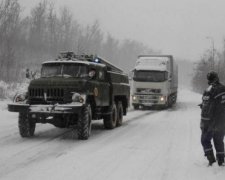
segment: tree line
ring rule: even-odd
[[[207,79],[206,79],[208,71],[214,71],[218,73],[220,80],[224,85],[225,83],[225,70],[224,72],[225,66],[225,39],[224,41],[224,46],[223,50],[220,51],[214,48],[214,46],[210,49],[206,50],[203,54],[200,60],[196,63],[195,64],[194,73],[193,77],[192,82],[193,89],[197,92],[198,92],[202,93],[207,86]]]
[[[142,54],[151,54],[155,52],[145,45],[137,41],[128,39],[121,41],[113,37],[112,35],[104,33],[101,29],[99,22],[97,21],[90,25],[81,25],[74,17],[71,10],[67,7],[61,7],[58,11],[55,7],[55,4],[46,0],[42,0],[32,8],[29,14],[24,17],[22,14],[23,12],[20,4],[18,0],[2,0],[0,3],[0,80],[7,82],[21,81],[23,78],[23,71],[27,68],[39,69],[41,62],[57,57],[58,53],[62,51],[73,51],[77,54],[96,54],[105,58],[114,64],[122,68],[127,72],[133,67],[136,60],[137,55]]]

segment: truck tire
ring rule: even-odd
[[[175,93],[173,97],[173,104],[176,104],[177,100],[177,93]]]
[[[133,109],[136,110],[140,109],[139,108],[139,105],[133,105]]]
[[[174,96],[172,95],[171,94],[168,98],[168,102],[169,100],[168,104],[168,108],[171,108],[173,106],[174,102]]]
[[[22,138],[23,137],[32,137],[34,134],[35,129],[36,125],[37,124],[28,118],[28,114],[26,113],[19,113],[19,118],[18,122],[19,132]]]
[[[83,140],[87,140],[89,137],[91,133],[91,125],[92,117],[91,108],[90,104],[87,104],[82,110],[80,117],[78,119],[77,127],[77,131],[78,139]]]
[[[117,121],[116,126],[121,126],[123,121],[123,106],[121,101],[120,100],[117,104]]]
[[[117,108],[115,104],[115,102],[112,107],[112,113],[109,114],[103,117],[104,125],[105,128],[108,129],[114,129],[116,127],[117,119]]]

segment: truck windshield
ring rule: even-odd
[[[87,67],[85,65],[81,64],[74,64],[64,63],[66,64],[60,63],[51,63],[47,64],[44,64],[42,67],[41,73],[41,77],[53,77],[57,76],[70,77],[87,77],[88,75],[87,71]]]
[[[134,75],[133,79],[134,81],[149,82],[162,82],[167,80],[168,78],[168,72],[162,71],[134,71]]]

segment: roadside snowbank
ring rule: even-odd
[[[28,88],[29,81],[28,81],[21,83],[10,83],[10,84],[3,82],[5,81],[0,81],[0,99],[13,99],[13,97],[14,97],[16,93],[25,92],[27,91],[27,86]]]

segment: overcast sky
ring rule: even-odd
[[[160,50],[164,53],[168,54],[172,54],[177,57],[193,60],[198,60],[206,49],[212,48],[213,41],[216,49],[221,49],[223,45],[223,40],[225,37],[225,0],[52,0],[52,2],[56,2],[56,7],[67,6],[74,12],[74,18],[85,25],[92,23],[96,20],[98,20],[102,29],[105,33],[109,32],[114,37],[122,40],[127,38],[137,40],[156,50]],[[40,0],[19,0],[20,3],[27,12]],[[206,39],[207,35],[212,39]]]

